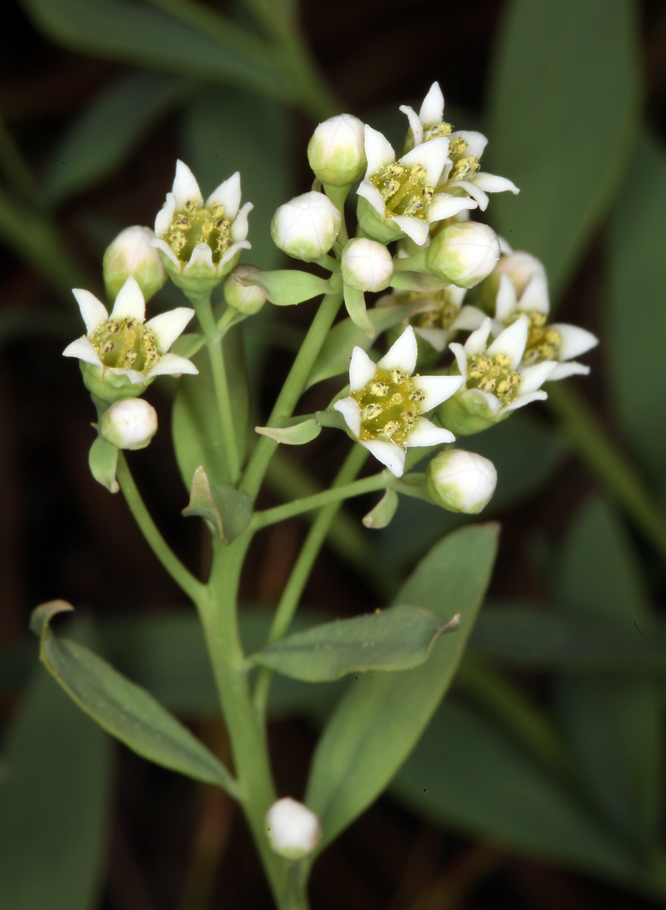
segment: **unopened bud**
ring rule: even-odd
[[[394,267],[392,256],[384,245],[376,241],[364,238],[349,240],[342,253],[341,262],[341,268],[343,280],[349,286],[358,290],[371,292],[384,290],[389,284],[393,275]]]
[[[294,198],[277,209],[271,224],[271,235],[276,245],[290,256],[307,262],[314,261],[329,252],[337,237],[341,224],[341,214],[333,202],[322,193],[312,191]]]
[[[103,272],[106,291],[109,301],[113,302],[128,277],[133,276],[138,283],[146,302],[163,286],[168,277],[157,250],[149,245],[156,236],[150,228],[136,225],[123,230],[107,248],[103,258]]]
[[[499,280],[502,274],[508,275],[514,286],[518,300],[534,277],[540,277],[545,283],[547,279],[546,271],[542,262],[532,255],[523,251],[516,251],[504,256],[500,259],[490,278],[497,279],[497,287],[499,287]]]
[[[119,449],[125,449],[134,450],[146,447],[157,431],[157,415],[155,409],[145,400],[138,398],[126,398],[118,401],[111,405],[104,413],[100,422],[100,433],[106,440]]]
[[[225,280],[223,286],[225,299],[228,305],[245,315],[254,315],[262,308],[267,299],[266,294],[262,288],[257,285],[246,285],[241,283],[247,279],[251,279],[253,274],[261,272],[256,266],[246,265],[238,265]]]
[[[428,497],[434,504],[453,512],[477,514],[484,508],[493,496],[497,480],[497,472],[492,462],[481,455],[457,449],[452,449],[441,453],[432,460],[428,466],[426,474],[425,489]]]
[[[470,221],[451,225],[436,236],[427,250],[426,263],[429,270],[439,277],[463,288],[472,288],[489,275],[497,264],[500,253],[499,241],[494,231],[486,225],[476,222]]]
[[[279,800],[270,808],[266,816],[266,829],[268,838],[273,850],[280,855],[291,860],[303,858],[314,851],[321,837],[321,827],[318,817],[303,804],[291,798],[287,797]]]
[[[338,186],[345,186],[354,182],[362,176],[367,166],[364,144],[365,125],[362,121],[350,114],[341,114],[325,121],[317,126],[308,145],[307,153],[310,165],[315,174],[323,183]]]

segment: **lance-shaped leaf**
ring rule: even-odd
[[[273,427],[259,426],[255,427],[255,432],[268,437],[279,443],[291,445],[301,445],[309,443],[319,436],[321,432],[321,426],[316,419],[312,418],[291,426],[285,427]]]
[[[444,624],[441,616],[424,608],[406,605],[397,605],[383,611],[321,625],[307,631],[294,634],[251,656],[252,661],[269,667],[287,676],[310,682],[332,681],[352,672],[406,670],[423,664],[427,659],[437,638],[444,632],[458,630],[460,622],[459,614]]]
[[[374,339],[376,333],[373,325],[368,316],[365,300],[364,292],[345,284],[344,287],[344,300],[346,308],[353,323],[367,335],[369,339]]]
[[[107,663],[89,650],[73,641],[57,638],[50,629],[50,621],[57,613],[74,610],[72,606],[62,601],[53,601],[37,608],[32,614],[31,628],[40,638],[40,658],[50,673],[77,704],[106,730],[144,758],[198,780],[219,786],[235,797],[239,794],[236,782],[217,758],[148,693],[122,676]]]
[[[277,270],[254,273],[246,278],[237,278],[240,284],[247,286],[257,285],[263,289],[271,303],[280,306],[286,306],[295,305],[326,293],[330,290],[328,280],[300,270]]]
[[[381,529],[387,527],[394,516],[398,506],[399,501],[399,497],[394,489],[388,488],[381,499],[374,508],[363,517],[362,522],[365,527],[375,529]]]
[[[98,436],[93,443],[89,452],[89,466],[94,479],[114,494],[120,489],[116,479],[116,470],[118,454],[118,449],[101,436]]]
[[[194,473],[189,504],[181,513],[186,517],[196,516],[205,519],[212,533],[216,533],[226,544],[230,543],[246,529],[252,517],[252,502],[239,491],[232,487],[219,485],[210,486],[204,468],[200,465]]]

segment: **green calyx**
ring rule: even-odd
[[[438,415],[443,425],[457,436],[472,435],[488,429],[497,423],[498,419],[491,411],[486,402],[479,397],[474,396],[454,395],[443,403],[438,409]]]
[[[426,396],[417,388],[409,375],[398,369],[392,370],[378,368],[374,378],[362,389],[351,394],[360,407],[361,423],[359,441],[383,440],[390,441],[401,447],[405,444],[408,434],[413,427],[420,413],[421,403]]]

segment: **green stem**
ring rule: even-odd
[[[291,415],[302,393],[309,375],[341,305],[342,293],[333,293],[324,297],[299,351],[267,422],[266,426],[273,427],[278,426],[278,421]],[[240,485],[240,490],[251,499],[256,498],[268,465],[277,447],[278,443],[268,437],[261,436],[250,459]]]
[[[612,443],[601,424],[583,400],[571,389],[552,382],[548,387],[548,404],[560,420],[562,432],[579,456],[615,496],[658,551],[666,559],[666,517],[659,506],[656,498],[645,485],[631,464]]]
[[[205,595],[206,587],[191,574],[174,554],[158,530],[143,501],[133,478],[123,452],[119,450],[116,472],[116,477],[128,505],[142,533],[155,555],[174,580],[192,601],[199,602]]]

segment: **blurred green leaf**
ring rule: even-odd
[[[107,735],[70,701],[43,669],[35,666],[35,647],[31,654],[34,673],[18,705],[4,743],[3,763],[7,776],[0,786],[0,899],[3,910],[88,910],[97,905],[105,854],[111,783],[111,742]]]
[[[124,677],[91,651],[71,640],[57,638],[50,629],[50,619],[58,612],[72,610],[70,605],[57,601],[40,606],[32,614],[31,627],[40,637],[40,658],[48,670],[72,699],[102,727],[144,758],[198,780],[219,786],[236,797],[237,791],[235,782],[218,759],[147,692]]]
[[[43,190],[46,201],[51,204],[58,204],[69,197],[90,188],[121,167],[157,122],[191,93],[195,86],[180,78],[153,72],[133,71],[124,74],[103,90],[67,129],[49,155]]]
[[[450,684],[465,647],[489,580],[496,552],[498,527],[490,524],[459,530],[437,544],[421,562],[395,598],[397,602],[417,604],[446,618],[455,613],[461,613],[460,631],[443,637],[427,662],[420,667],[397,674],[374,673],[362,675],[352,683],[330,719],[316,748],[305,800],[322,821],[324,846],[329,843],[383,791],[414,746]]]
[[[663,484],[666,471],[666,435],[658,415],[663,411],[661,395],[666,383],[666,363],[663,357],[663,341],[666,336],[666,308],[663,303],[666,284],[666,219],[666,150],[652,135],[645,133],[642,138],[640,150],[642,165],[649,180],[636,180],[634,175],[629,175],[612,214],[608,235],[606,259],[608,272],[608,305],[606,310],[608,379],[613,396],[616,417],[645,467]],[[639,362],[649,364],[648,381],[641,383],[640,391],[627,378]]]
[[[490,207],[496,229],[516,248],[528,250],[544,261],[555,297],[562,291],[618,188],[637,140],[641,93],[640,56],[635,4],[628,0],[515,0],[509,5],[490,78],[489,148],[483,162],[484,168],[512,179],[522,191],[517,198],[506,192],[492,199]]]
[[[240,90],[228,89],[223,92],[216,88],[205,93],[186,109],[182,120],[183,140],[188,160],[206,196],[235,171],[241,171],[243,200],[252,202],[256,206],[250,215],[248,240],[252,243],[252,251],[243,254],[244,259],[264,269],[277,269],[284,255],[274,245],[270,236],[270,222],[277,207],[290,197],[293,176],[291,156],[292,145],[290,120],[284,108],[273,102]]]

